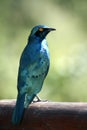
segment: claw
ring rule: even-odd
[[[33,101],[33,103],[38,102],[48,102],[48,100],[41,100],[36,94],[35,98],[36,96],[37,100]]]

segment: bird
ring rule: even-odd
[[[46,37],[49,32],[56,30],[55,28],[51,28],[45,25],[38,25],[32,28],[30,35],[28,39],[28,42],[23,51],[21,55],[21,57],[19,63],[18,75],[17,82],[17,89],[18,91],[16,103],[13,113],[12,118],[12,122],[15,126],[16,125],[20,124],[23,118],[25,108],[29,108],[27,107],[31,104],[35,97],[37,97],[39,101],[37,94],[41,91],[43,83],[46,77],[49,70],[50,64],[50,57],[49,53],[48,44],[46,40]]]

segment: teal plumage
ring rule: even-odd
[[[50,59],[48,47],[46,39],[45,39],[47,34],[51,31],[56,30],[43,25],[38,25],[40,26],[35,26],[32,30],[28,40],[28,43],[25,48],[21,56],[20,61],[18,76],[18,80],[17,84],[18,94],[15,108],[13,114],[12,119],[12,123],[15,124],[19,124],[21,121],[23,116],[24,108],[27,108],[29,104],[33,101],[34,97],[39,93],[41,89],[45,78],[48,72],[50,64]]]

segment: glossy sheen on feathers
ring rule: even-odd
[[[17,84],[18,94],[15,108],[13,114],[12,119],[12,123],[15,124],[19,124],[22,119],[24,110],[24,108],[27,108],[29,104],[33,101],[34,98],[41,89],[45,78],[47,74],[49,69],[50,61],[49,52],[47,42],[45,38],[49,31],[49,28],[46,26],[40,25],[35,27],[34,27],[31,32],[30,36],[28,40],[28,43],[24,49],[21,56],[20,61],[18,76],[18,80]],[[39,32],[39,28],[43,28],[46,30],[43,32],[39,33],[38,32],[36,36],[35,34],[38,30]]]

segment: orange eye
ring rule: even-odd
[[[39,30],[41,33],[44,29],[43,28],[39,28]]]

